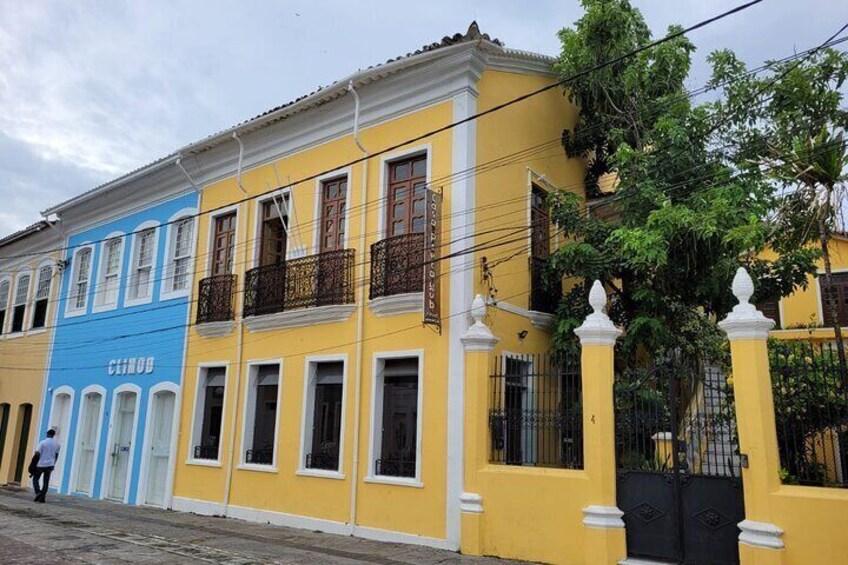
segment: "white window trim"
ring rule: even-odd
[[[350,228],[350,214],[352,179],[352,167],[348,166],[319,176],[315,180],[314,215],[313,213],[314,222],[312,242],[312,254],[318,254],[320,249],[320,240],[321,226],[323,219],[323,211],[321,206],[323,190],[323,185],[325,181],[346,177],[347,187],[345,198],[346,205],[345,218],[345,233],[343,249],[349,248]]]
[[[131,445],[124,488],[124,493],[121,499],[123,503],[128,503],[133,477],[133,468],[137,446],[136,442],[138,430],[138,425],[142,402],[142,390],[138,385],[131,383],[124,383],[113,390],[110,407],[110,419],[107,434],[107,438],[103,455],[103,471],[101,481],[99,498],[106,499],[114,477],[111,471],[110,458],[111,453],[110,449],[113,439],[118,397],[122,393],[134,393],[136,396],[131,437]]]
[[[31,313],[28,320],[30,329],[29,334],[32,335],[46,331],[50,320],[50,304],[54,288],[53,279],[56,275],[57,271],[56,262],[52,259],[45,259],[38,263],[35,272],[36,281],[32,293],[32,302]],[[48,301],[47,310],[45,313],[45,326],[33,329],[36,301],[37,303],[37,293],[39,285],[42,267],[51,267],[51,278],[49,284],[47,300]]]
[[[237,272],[238,261],[239,233],[239,225],[241,213],[239,204],[235,204],[218,210],[209,216],[206,251],[206,263],[203,276],[207,277],[211,276],[211,270],[213,262],[213,249],[215,233],[215,223],[218,218],[234,212],[236,216],[234,226],[234,230],[235,236],[233,246],[233,275]]]
[[[502,350],[500,358],[500,367],[501,375],[507,375],[507,361],[511,359],[526,364],[528,368],[528,375],[535,374],[535,356],[531,354],[524,354],[509,350]],[[531,458],[534,462],[538,455],[534,449],[527,450],[525,434],[521,433],[521,446],[522,458]],[[530,398],[533,399],[536,385],[534,379],[528,378],[526,387]],[[502,397],[500,400],[502,406],[506,406],[505,401],[506,390],[505,386],[501,392]],[[530,463],[522,463],[526,465]]]
[[[93,469],[88,489],[91,497],[94,497],[94,485],[98,471],[97,464],[99,460],[98,454],[100,447],[107,392],[105,388],[99,385],[91,385],[80,391],[80,404],[76,420],[73,424],[75,429],[74,452],[67,492],[69,493],[80,492],[75,489],[77,480],[81,439],[80,432],[80,418],[83,417],[82,408],[84,407],[86,395],[90,393],[97,393],[101,395],[100,410],[97,421],[97,429],[95,443],[96,447],[93,459]]]
[[[5,275],[0,278],[0,283],[7,280],[9,284],[9,291],[6,300],[5,308],[0,308],[1,309],[5,309],[6,314],[5,315],[2,326],[0,326],[0,332],[5,338],[6,334],[6,328],[9,327],[10,321],[10,313],[11,309],[10,306],[13,300],[12,296],[13,282],[11,275]]]
[[[16,336],[24,334],[30,329],[29,324],[29,319],[32,314],[32,305],[31,303],[34,273],[30,270],[20,271],[15,277],[14,287],[11,293],[10,307],[7,311],[7,317],[9,317],[9,336]],[[29,276],[26,293],[23,305],[24,311],[21,330],[12,333],[12,321],[14,317],[14,311],[19,305],[17,302],[17,295],[19,288],[21,279],[26,276]]]
[[[67,464],[68,458],[69,431],[73,426],[73,419],[75,396],[75,390],[68,385],[62,385],[52,391],[49,416],[47,420],[47,429],[53,428],[57,423],[54,419],[57,397],[61,395],[68,395],[70,398],[70,411],[68,414],[68,423],[67,428],[62,435],[59,441],[60,447],[59,456],[59,460],[61,483],[54,485],[57,491],[61,494],[63,485],[67,485],[70,489],[69,473],[66,472],[68,468]]]
[[[108,235],[100,245],[97,274],[94,286],[94,297],[92,309],[93,313],[105,312],[117,309],[121,298],[121,285],[124,273],[124,260],[126,247],[125,234],[122,232],[113,232]],[[113,240],[120,237],[121,245],[119,256],[119,269],[116,282],[117,288],[117,295],[114,303],[110,304],[98,304],[100,295],[105,292],[105,286],[107,245]]]
[[[226,361],[218,362],[203,362],[197,364],[193,407],[191,425],[191,431],[189,437],[188,451],[185,463],[189,465],[194,465],[214,467],[221,467],[221,457],[222,445],[219,441],[218,457],[214,460],[194,458],[194,447],[202,430],[202,414],[197,414],[202,390],[200,384],[202,378],[204,383],[203,389],[205,392],[206,369],[224,367],[224,399],[221,420],[222,435],[226,424],[227,408],[227,399],[229,383],[230,362]]]
[[[423,431],[423,424],[424,374],[425,370],[423,349],[413,350],[378,352],[373,353],[372,361],[371,406],[369,429],[370,430],[368,472],[363,482],[372,483],[421,488],[424,486],[422,479],[423,455],[422,449]],[[418,361],[418,391],[417,414],[416,451],[416,472],[414,478],[384,476],[375,474],[374,462],[377,454],[383,448],[378,449],[378,444],[381,440],[382,433],[376,427],[381,427],[382,415],[382,404],[383,376],[380,374],[385,360],[416,357]]]
[[[130,249],[129,264],[127,271],[127,280],[124,303],[124,307],[130,307],[147,304],[151,303],[155,294],[157,279],[157,273],[159,272],[158,263],[160,227],[160,222],[153,220],[149,220],[140,224],[133,229]],[[151,229],[154,230],[150,272],[150,291],[147,297],[139,298],[131,298],[131,294],[136,268],[137,259],[136,254],[136,247],[141,232]]]
[[[164,277],[160,284],[159,300],[162,301],[186,297],[190,296],[194,284],[194,280],[199,221],[196,208],[188,207],[180,210],[169,218],[165,236],[165,244],[163,266]],[[188,283],[186,288],[181,290],[173,290],[173,280],[168,274],[173,263],[172,250],[176,224],[180,221],[189,217],[193,219],[191,239],[191,247],[189,259],[190,266],[188,276]]]
[[[377,242],[387,238],[388,228],[386,221],[388,198],[388,170],[391,163],[400,160],[422,154],[426,155],[427,166],[426,169],[426,187],[429,188],[432,181],[432,149],[431,144],[427,143],[383,156],[380,160],[379,196],[378,225],[378,235]]]
[[[175,394],[174,412],[172,416],[171,441],[169,456],[169,463],[167,472],[163,508],[170,508],[173,494],[173,483],[177,450],[179,442],[179,426],[181,399],[181,390],[179,385],[170,381],[162,381],[152,386],[148,392],[141,460],[135,505],[146,505],[146,493],[148,485],[148,472],[150,464],[152,411],[154,398],[157,393],[169,391]]]
[[[66,295],[65,318],[83,316],[87,314],[92,285],[92,275],[96,252],[95,246],[90,243],[84,243],[75,249],[72,255],[69,277],[69,283]],[[84,304],[81,308],[74,307],[77,268],[77,263],[78,255],[86,249],[90,250],[91,258],[89,262],[88,275],[88,280]]]
[[[328,355],[307,356],[304,365],[304,383],[299,456],[296,475],[336,479],[345,479],[344,464],[347,410],[348,380],[348,354],[332,354]],[[310,469],[306,467],[306,455],[311,446],[311,424],[313,420],[316,377],[316,364],[325,362],[343,362],[342,383],[342,404],[339,447],[339,462],[337,471],[318,469]]]
[[[264,197],[255,201],[253,214],[254,222],[254,237],[252,243],[252,257],[251,268],[258,267],[260,263],[261,249],[262,221],[262,208],[265,203],[271,201],[273,198],[282,199],[281,206],[283,212],[286,216],[287,225],[285,226],[287,238],[286,253],[286,260],[294,258],[293,254],[293,238],[287,237],[292,228],[292,214],[290,214],[292,205],[292,197],[290,188],[282,188]],[[214,232],[214,221],[211,225],[211,232]],[[210,254],[212,250],[210,244]]]
[[[243,400],[241,440],[238,469],[277,472],[277,465],[279,449],[279,429],[281,417],[283,380],[283,358],[276,359],[250,360],[247,364],[247,372],[248,378],[246,379]],[[248,448],[247,439],[248,434],[247,415],[250,408],[249,403],[251,399],[255,400],[255,395],[251,398],[250,390],[254,385],[258,372],[258,367],[266,365],[278,364],[277,407],[275,418],[274,439],[274,451],[271,465],[253,464],[245,462],[245,453]]]

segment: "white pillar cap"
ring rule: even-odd
[[[622,334],[622,330],[616,327],[604,311],[607,301],[606,293],[599,280],[595,280],[589,293],[589,302],[593,309],[593,313],[589,314],[582,325],[574,330],[580,339],[581,345],[614,345],[617,338]]]
[[[770,331],[774,325],[774,321],[766,317],[753,305],[749,301],[754,292],[754,285],[749,273],[741,266],[737,271],[732,283],[732,290],[739,303],[733,309],[724,320],[718,324],[731,341],[742,339],[767,339]]]
[[[485,301],[481,294],[477,294],[472,302],[471,315],[474,320],[474,322],[460,339],[466,351],[492,351],[500,339],[494,336],[490,329],[483,321],[487,309]]]

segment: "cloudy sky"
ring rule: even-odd
[[[35,0],[0,0],[0,236],[38,220],[38,211],[164,155],[185,144],[310,91],[361,68],[410,51],[461,30],[476,18],[483,30],[512,47],[552,54],[558,53],[557,29],[570,24],[582,14],[578,0],[431,0],[419,3],[294,0],[201,1]],[[766,0],[759,5],[691,35],[699,49],[690,87],[697,87],[708,77],[703,58],[713,49],[730,46],[752,65],[818,44],[848,20],[848,4],[843,0]],[[633,0],[643,11],[656,36],[671,23],[688,25],[732,7],[743,0]]]

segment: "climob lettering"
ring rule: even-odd
[[[151,374],[154,369],[154,357],[139,357],[133,358],[114,359],[109,361],[107,371],[109,375]]]

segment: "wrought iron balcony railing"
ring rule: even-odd
[[[550,313],[555,313],[562,295],[561,286],[554,281],[549,280],[547,273],[548,259],[543,259],[532,257],[529,259],[531,282],[530,303],[530,310],[539,312]]]
[[[310,469],[333,470],[333,471],[338,470],[339,464],[339,455],[338,450],[334,452],[328,452],[310,453],[306,455],[306,468]]]
[[[411,478],[416,476],[416,460],[414,452],[406,454],[393,454],[388,457],[375,460],[375,471],[376,475],[383,476],[404,477]]]
[[[213,322],[234,320],[234,295],[237,279],[236,275],[217,275],[202,279],[199,283],[197,320],[198,324]]]
[[[425,250],[425,233],[411,233],[388,238],[371,245],[371,279],[369,297],[372,299],[386,296],[423,291],[423,282]]]
[[[219,449],[218,446],[194,446],[194,459],[217,460],[218,458]]]
[[[245,283],[244,316],[254,316],[310,307],[354,303],[353,284],[353,267],[355,250],[349,249],[317,254],[287,261],[278,265],[261,266],[246,272]]]
[[[246,450],[245,457],[245,462],[249,464],[270,465],[273,463],[274,448],[264,448],[262,449],[258,449]]]

